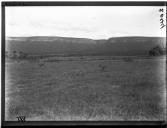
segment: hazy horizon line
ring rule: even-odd
[[[117,38],[130,37],[149,37],[162,38],[167,38],[164,36],[115,36],[107,38],[101,38],[97,39],[93,38],[82,37],[78,37],[70,36],[72,37],[68,36],[44,36],[40,35],[42,36],[5,36],[5,38],[23,38],[36,37],[55,37],[68,38],[73,38],[82,39],[86,39],[99,40],[107,40],[111,38]]]

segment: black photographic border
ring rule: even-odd
[[[15,1],[11,2],[7,1],[2,1],[1,4],[1,19],[2,17],[1,24],[1,50],[1,98],[1,125],[2,127],[15,126],[151,126],[166,127],[167,125],[167,119],[163,121],[28,121],[24,122],[10,121],[5,121],[5,7],[16,6],[166,6],[166,2],[164,1],[152,1],[154,2],[146,1],[139,2],[139,1],[133,2],[135,1],[131,2],[127,1],[128,2],[118,1],[120,2],[112,1],[113,2],[105,1],[59,1],[55,2],[51,1],[34,1],[30,2],[24,1]]]

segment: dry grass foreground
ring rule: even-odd
[[[26,121],[33,120],[114,120],[164,120],[165,116],[165,76],[165,72],[164,70],[166,66],[165,60],[161,59],[140,59],[133,61],[127,61],[123,60],[119,61],[105,60],[83,61],[70,61],[46,62],[45,65],[41,66],[34,62],[10,63],[6,63],[6,68],[5,89],[6,94],[5,98],[6,112],[6,120],[17,120],[16,116],[26,116]]]

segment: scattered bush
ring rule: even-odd
[[[85,57],[80,57],[81,60],[85,59],[83,58]]]
[[[122,59],[124,60],[122,61],[127,62],[133,62],[133,59],[131,57],[127,57]]]
[[[105,65],[101,65],[100,63],[99,67],[101,72],[105,71],[107,67]]]
[[[5,52],[5,56],[6,58],[15,59],[27,59],[28,55],[28,54],[21,51],[17,52],[18,51],[12,51],[14,52],[10,53],[7,51]]]

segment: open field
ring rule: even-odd
[[[157,58],[155,59],[138,59],[134,60],[124,59],[92,59],[82,60],[86,58],[79,58],[83,61],[58,61],[52,58],[45,60],[44,65],[41,66],[36,62],[23,61],[19,63],[17,62],[7,62],[5,66],[5,94],[6,92],[5,100],[6,120],[17,120],[16,116],[26,116],[26,120],[99,120],[165,120],[165,105],[166,85],[165,81],[166,67],[165,58]]]

